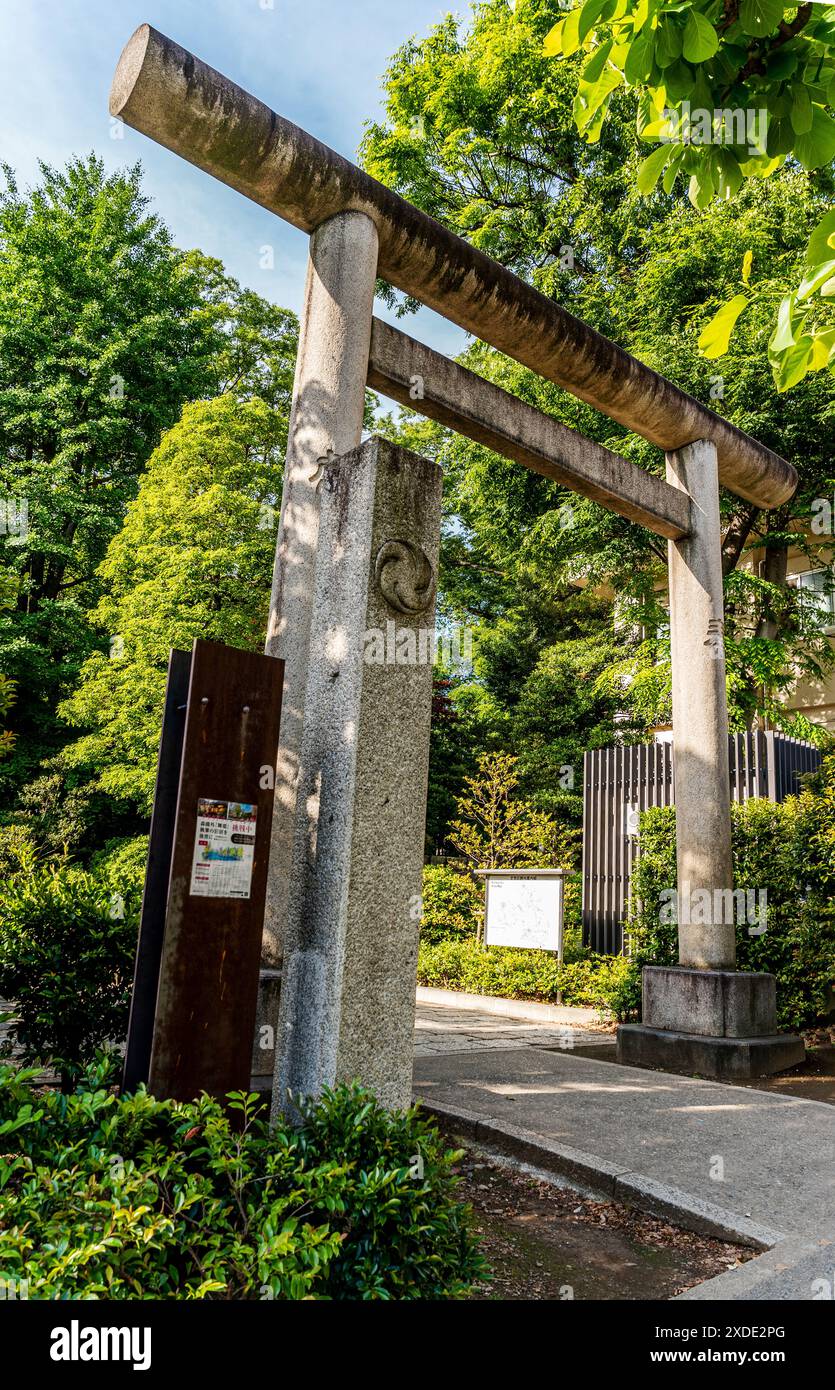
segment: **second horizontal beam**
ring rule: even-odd
[[[369,386],[404,405],[567,487],[667,539],[681,539],[690,531],[690,501],[685,493],[619,455],[590,440],[472,372],[375,317],[373,322],[368,379]]]

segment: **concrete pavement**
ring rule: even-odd
[[[704,1295],[691,1291],[689,1298],[820,1298],[821,1279],[835,1282],[835,1108],[823,1103],[670,1074],[625,1067],[573,1049],[606,1042],[603,1034],[458,1009],[451,1004],[418,1005],[414,1095],[463,1133],[499,1150],[563,1175],[592,1191],[665,1215],[696,1230],[736,1239],[770,1253],[745,1265],[747,1276],[727,1286],[722,1275]]]

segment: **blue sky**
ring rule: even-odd
[[[139,23],[149,22],[346,156],[354,159],[365,121],[381,111],[381,77],[393,52],[412,34],[423,34],[447,12],[469,13],[469,0],[271,0],[223,0],[0,0],[0,158],[12,165],[24,185],[37,179],[37,158],[60,165],[71,155],[97,151],[111,168],[141,160],[145,171],[145,187],[182,248],[196,246],[220,259],[237,279],[275,302],[298,310],[304,281],[307,237],[126,126],[123,140],[112,139],[107,97],[113,72],[123,45]],[[465,334],[427,309],[409,323],[408,330],[440,350],[454,354],[465,344]],[[274,270],[259,268],[260,247],[274,246]]]

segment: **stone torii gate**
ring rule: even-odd
[[[433,622],[440,516],[438,467],[376,439],[360,445],[367,384],[668,539],[679,899],[679,967],[645,971],[643,1024],[619,1029],[620,1056],[716,1076],[760,1074],[794,1064],[804,1054],[801,1040],[776,1034],[774,977],[735,971],[735,925],[723,919],[692,923],[682,899],[702,889],[715,896],[732,888],[719,484],[764,509],[786,503],[798,485],[792,466],[150,26],[142,25],[127,42],[113,79],[110,113],[311,235],[266,651],[286,661],[282,733],[276,768],[276,806],[264,940],[264,966],[283,970],[275,1063],[275,1102],[357,1075],[393,1107],[410,1102],[415,970],[431,699],[431,666],[368,666],[362,658],[363,633],[396,618],[413,634],[422,615]],[[667,451],[666,482],[589,440],[372,316],[378,276]]]

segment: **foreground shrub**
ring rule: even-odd
[[[108,841],[103,849],[94,854],[90,862],[90,872],[110,887],[112,891],[136,907],[141,904],[148,854],[148,837],[144,836]]]
[[[15,1003],[12,1039],[25,1063],[53,1061],[66,1087],[106,1042],[118,1042],[125,1036],[138,921],[138,895],[122,896],[109,881],[70,865],[37,866],[7,878],[0,896],[0,997]]]
[[[485,946],[474,940],[421,943],[418,967],[418,984],[425,986],[507,998],[527,999],[555,1002],[560,991],[564,1005],[585,1006],[609,1010],[613,996],[619,991],[629,971],[629,963],[622,957],[583,955],[560,966],[552,952]]]
[[[27,1283],[28,1298],[433,1299],[463,1296],[484,1270],[466,1210],[456,1199],[455,1152],[447,1149],[434,1127],[413,1110],[390,1115],[359,1087],[341,1087],[306,1108],[300,1130],[269,1126],[255,1096],[231,1098],[231,1116],[207,1096],[188,1104],[156,1101],[143,1090],[122,1099],[107,1089],[104,1065],[69,1095],[30,1091],[31,1074],[0,1066],[0,1279]]]
[[[737,968],[773,973],[777,981],[778,1020],[783,1029],[806,1027],[829,1010],[835,970],[835,757],[827,758],[817,786],[776,805],[760,798],[732,808],[735,887],[765,895],[767,917],[763,934],[751,934],[748,921],[736,923]],[[641,819],[640,854],[632,880],[629,926],[632,968],[613,1002],[619,1017],[637,1017],[641,1000],[641,968],[646,964],[677,964],[677,925],[664,919],[662,893],[675,885],[675,809],[658,808],[645,812]]]

